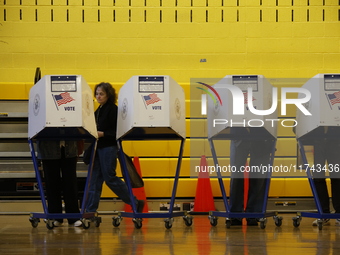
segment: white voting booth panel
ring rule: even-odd
[[[94,114],[92,90],[81,75],[47,75],[43,77],[31,88],[29,98],[29,120],[28,135],[30,139],[34,138],[49,137],[72,137],[76,136],[87,137],[93,137],[97,138],[97,133]]]
[[[253,92],[252,103],[256,110],[267,110],[271,108],[272,104],[272,86],[268,80],[262,75],[227,75],[213,86],[213,87],[219,95],[221,99],[222,105],[218,103],[214,103],[210,96],[208,99],[208,108],[207,112],[208,126],[208,138],[214,138],[229,139],[234,137],[235,133],[241,128],[251,128],[252,130],[256,129],[257,134],[261,137],[276,138],[277,134],[277,121],[268,121],[268,119],[277,119],[277,111],[275,111],[269,115],[258,115],[251,113],[248,107],[247,91],[248,87],[251,87]],[[232,85],[238,87],[243,93],[244,98],[243,102],[244,111],[244,115],[233,115],[233,103],[234,101],[232,93],[225,85]]]
[[[118,115],[117,138],[131,139],[164,138],[173,138],[180,137],[185,138],[185,98],[183,88],[169,76],[165,75],[163,76],[134,76],[129,79],[119,91],[118,99]]]
[[[308,139],[308,136],[314,136],[320,132],[324,132],[324,127],[340,127],[340,74],[317,74],[306,82],[302,87],[311,92],[311,98],[308,102],[304,104],[305,108],[312,114],[307,116],[298,109],[296,117],[297,122],[296,133],[297,138],[303,137]],[[306,96],[300,93],[298,98],[303,98]]]

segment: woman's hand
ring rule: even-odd
[[[98,135],[98,138],[104,137],[104,132],[102,131],[97,131]]]

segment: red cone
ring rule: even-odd
[[[203,155],[200,162],[200,167],[201,171],[199,173],[197,184],[196,193],[193,211],[196,212],[204,212],[215,211],[215,208],[213,195],[210,180],[207,161],[206,157]]]

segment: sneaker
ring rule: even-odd
[[[231,221],[231,225],[233,226],[242,225],[242,219],[234,218],[232,218]]]
[[[54,227],[59,227],[63,226],[63,222],[55,221],[53,223]]]
[[[247,226],[258,226],[258,222],[256,218],[248,218],[247,221]]]
[[[340,226],[340,219],[336,219],[335,225]]]
[[[144,200],[138,200],[137,205],[137,211],[138,213],[142,213],[143,211],[144,206],[145,202]]]
[[[330,219],[321,219],[322,221],[322,226],[329,225],[330,223]],[[314,222],[313,220],[312,226],[318,226],[318,220],[317,218]]]
[[[75,227],[81,227],[83,223],[79,220],[78,220],[72,224],[70,225],[73,225]]]

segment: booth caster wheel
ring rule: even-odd
[[[165,224],[165,228],[170,229],[172,226],[172,224],[174,220],[173,218],[169,218],[164,220]]]
[[[280,227],[282,224],[282,219],[284,218],[277,216],[273,216],[274,221],[276,226]]]
[[[36,228],[38,225],[40,221],[38,218],[30,217],[29,220],[30,221],[33,228]]]
[[[292,218],[293,222],[293,226],[295,227],[299,227],[300,223],[302,219],[300,216],[297,216]]]
[[[53,225],[54,220],[48,219],[43,220],[45,221],[47,229],[52,230],[54,227],[54,223]]]
[[[184,221],[186,226],[191,226],[193,222],[193,220],[192,216],[186,216],[188,215],[184,216],[183,217]]]
[[[95,222],[94,220],[95,226],[95,227],[99,227],[101,223],[101,218],[100,217],[96,217]]]
[[[138,229],[142,228],[142,221],[144,221],[140,218],[133,218],[132,220],[134,224],[136,229]]]
[[[218,218],[215,216],[208,216],[208,218],[210,222],[211,226],[217,226],[218,222]]]
[[[260,224],[260,228],[263,229],[266,227],[267,219],[265,218],[260,218],[259,220]]]
[[[101,223],[101,217],[100,217],[94,216],[96,217],[91,218],[91,223],[92,221],[95,225],[95,227],[99,227]]]
[[[123,218],[120,216],[114,216],[116,217],[112,217],[112,225],[115,227],[119,227],[121,222]]]
[[[317,219],[317,225],[319,230],[322,230],[323,226],[323,220],[321,219]]]
[[[225,224],[226,224],[226,228],[229,229],[231,226],[231,219],[227,218]]]
[[[90,220],[86,219],[82,219],[81,218],[82,226],[84,229],[89,229],[90,227]]]

